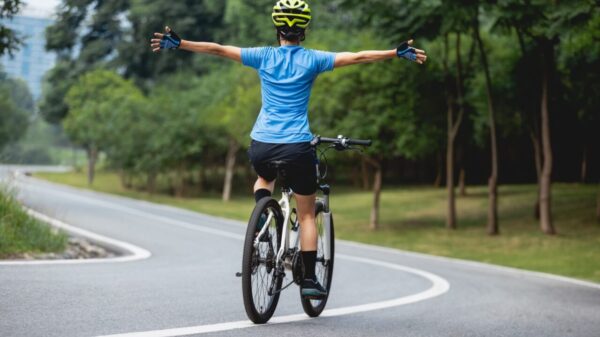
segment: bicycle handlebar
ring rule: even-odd
[[[311,145],[316,146],[323,144],[333,144],[337,150],[342,150],[349,149],[352,145],[368,147],[372,145],[372,140],[367,140],[351,139],[340,135],[338,138],[329,138],[318,136],[315,137],[311,143]]]

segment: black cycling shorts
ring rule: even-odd
[[[291,188],[294,193],[301,195],[307,196],[315,194],[317,189],[316,153],[310,142],[289,144],[274,144],[258,142],[253,140],[248,151],[249,158],[257,174],[261,177],[270,182],[277,178],[277,170],[270,164],[274,161],[285,161],[286,181],[287,187]]]

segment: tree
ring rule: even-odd
[[[29,122],[29,116],[31,115],[33,102],[31,94],[27,86],[20,80],[12,79],[7,76],[0,67],[0,152],[7,145],[18,141],[26,132]]]
[[[5,72],[4,73],[0,66],[0,88],[9,92],[12,99],[17,108],[32,114],[34,111],[34,102],[33,97],[26,82],[21,79],[17,79],[9,78]]]
[[[428,100],[421,95],[422,86],[437,81],[429,76],[427,71],[409,63],[397,64],[392,62],[403,62],[398,60],[388,62],[340,69],[324,76],[316,83],[311,104],[312,123],[314,130],[328,136],[332,133],[339,134],[354,138],[373,139],[375,144],[364,152],[366,161],[374,172],[373,179],[373,203],[369,227],[375,231],[380,225],[379,211],[386,161],[397,156],[416,158],[429,154],[434,149],[439,132],[435,124],[427,122],[428,114],[421,111],[421,104]],[[353,43],[357,44],[346,47],[350,49],[373,49],[384,44],[371,33],[367,32],[354,36]],[[336,37],[343,41],[351,41],[340,37]]]
[[[85,149],[88,157],[88,184],[93,184],[96,164],[100,152],[109,148],[112,140],[121,136],[115,132],[114,126],[122,113],[130,109],[134,109],[138,107],[136,103],[142,100],[142,94],[131,82],[125,80],[115,73],[104,70],[96,70],[82,76],[69,91],[65,100],[70,111],[69,115],[64,120],[63,125],[71,140]]]
[[[540,86],[539,105],[541,148],[541,158],[535,158],[540,162],[539,169],[539,204],[540,226],[542,231],[547,234],[552,235],[556,233],[552,216],[552,189],[553,155],[551,125],[551,111],[558,108],[556,103],[557,98],[555,85],[558,81],[557,47],[561,40],[576,32],[577,28],[588,22],[592,13],[597,11],[597,7],[594,1],[552,1],[552,5],[548,5],[547,1],[535,0],[524,2],[513,0],[498,1],[498,23],[507,26],[513,27],[517,33],[518,41],[524,50],[526,44],[530,44],[537,58]],[[537,141],[533,141],[536,146]]]
[[[0,24],[0,57],[7,53],[11,55],[18,50],[22,42],[18,34],[4,25],[5,24]],[[23,4],[21,0],[3,0],[0,4],[0,19],[10,19],[19,12],[22,5]]]
[[[148,40],[153,32],[164,31],[165,25],[169,26],[183,38],[201,41],[211,41],[222,42],[227,33],[222,23],[225,9],[225,1],[199,0],[188,0],[169,2],[158,0],[131,0],[131,6],[127,17],[131,25],[128,31],[128,39],[118,45],[118,61],[124,68],[125,76],[133,79],[144,89],[148,91],[163,77],[177,73],[198,74],[205,74],[221,61],[215,58],[205,57],[198,57],[192,53],[182,52],[164,52],[157,55],[149,52]]]
[[[227,87],[227,93],[222,99],[218,100],[214,106],[210,108],[212,116],[211,120],[216,122],[216,125],[228,139],[228,146],[225,167],[225,176],[222,197],[223,201],[229,201],[231,197],[232,184],[236,162],[238,152],[243,145],[248,143],[249,135],[255,120],[261,108],[261,102],[260,82],[257,77],[255,71],[248,69],[243,70],[236,66],[222,74],[221,85]],[[223,79],[228,83],[223,83]]]
[[[15,142],[24,135],[28,125],[28,117],[26,112],[18,107],[13,100],[9,91],[0,87],[0,151],[8,144]]]
[[[561,39],[558,57],[560,70],[565,80],[566,94],[569,104],[577,115],[579,132],[581,157],[580,166],[580,179],[583,184],[589,181],[589,169],[590,163],[594,158],[594,153],[598,153],[600,149],[596,147],[600,142],[600,137],[597,131],[600,127],[600,87],[595,84],[600,82],[600,73],[589,70],[600,68],[600,46],[597,35],[600,30],[600,7],[595,9],[591,11],[589,21],[574,27],[568,38]]]
[[[479,51],[482,66],[485,78],[486,95],[488,104],[491,156],[491,173],[488,182],[488,190],[489,200],[487,226],[487,232],[490,236],[499,234],[498,214],[498,152],[496,128],[495,105],[492,90],[492,81],[487,54],[481,34],[480,29],[479,8],[477,7],[474,16],[473,32]]]
[[[40,105],[40,112],[50,123],[58,123],[68,115],[68,107],[64,100],[69,89],[81,75],[98,67],[117,68],[115,51],[123,37],[122,15],[129,7],[129,0],[64,0],[59,8],[56,21],[46,29],[46,50],[57,53],[58,57],[56,65],[46,76],[43,95]]]

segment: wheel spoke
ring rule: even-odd
[[[271,245],[267,242],[259,242],[258,247],[256,247],[257,257],[257,271],[252,276],[252,295],[256,311],[261,314],[267,313],[271,306],[275,294],[269,295],[269,292],[277,280],[274,276],[275,268],[273,267],[276,254],[277,240],[276,220],[273,218],[270,223],[265,224],[268,228],[265,234],[271,241]],[[271,268],[267,268],[270,264]]]

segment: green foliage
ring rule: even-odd
[[[8,79],[0,71],[0,152],[5,146],[18,140],[24,135],[28,125],[28,117],[31,112],[24,109],[31,103],[31,96],[26,87],[23,87],[21,82],[16,80]]]
[[[58,124],[68,115],[68,106],[64,100],[70,87],[75,82],[78,72],[74,70],[75,62],[70,60],[59,59],[55,65],[46,75],[43,85],[43,93],[41,101],[39,105],[40,114],[49,122],[54,124]]]
[[[12,56],[16,49],[17,51],[22,43],[21,38],[18,33],[7,27],[3,24],[0,24],[0,57],[7,53]],[[3,0],[0,4],[0,19],[9,19],[18,13],[23,3],[21,0]]]
[[[62,251],[66,248],[67,240],[67,236],[62,233],[56,233],[47,226],[33,219],[22,209],[20,204],[6,191],[3,188],[0,192],[0,259],[23,253],[37,253],[58,252]]]
[[[272,22],[266,13],[272,12],[274,1],[270,0],[249,1],[241,0],[227,0],[225,10],[224,22],[226,26],[225,33],[227,38],[230,43],[243,45],[264,44],[271,44],[276,41],[276,34]]]
[[[115,127],[120,121],[121,115],[139,107],[139,102],[143,100],[141,92],[129,81],[112,72],[103,70],[96,70],[82,76],[68,92],[66,99],[70,112],[63,124],[66,132],[74,143],[82,146],[88,149],[103,150],[108,148],[115,137],[119,136]]]
[[[129,6],[129,0],[64,0],[57,13],[58,19],[46,31],[46,49],[58,54],[59,58],[54,68],[47,74],[40,106],[40,112],[50,123],[59,123],[69,114],[68,106],[64,100],[69,89],[81,75],[99,67],[113,68],[117,66],[115,49],[123,38],[123,27],[121,19],[124,12]]]
[[[219,98],[213,102],[212,106],[208,107],[209,115],[209,125],[213,126],[222,131],[221,137],[227,137],[234,140],[239,144],[247,144],[249,139],[249,134],[260,111],[262,102],[261,97],[260,81],[255,71],[248,69],[241,69],[237,65],[221,72],[216,73],[210,78],[215,79],[219,76],[218,80],[210,82],[219,84],[224,91]]]
[[[405,39],[415,37],[417,47],[428,50],[429,62],[424,67],[393,59],[384,63],[338,69],[321,77],[315,84],[310,110],[312,131],[325,136],[345,135],[376,140],[366,154],[393,162],[399,157],[430,166],[445,145],[447,96],[457,99],[455,37],[460,34],[465,95],[463,104],[466,114],[456,145],[463,151],[475,150],[473,142],[485,149],[488,142],[488,119],[485,82],[472,37],[474,24],[479,21],[490,65],[501,145],[535,131],[541,91],[541,45],[548,42],[557,56],[553,88],[564,92],[553,96],[553,109],[561,112],[560,117],[577,115],[587,144],[594,144],[598,126],[598,74],[589,70],[598,68],[598,34],[600,30],[597,7],[591,0],[558,2],[554,7],[541,0],[503,0],[492,3],[473,0],[459,2],[447,0],[334,0],[310,3],[315,17],[307,36],[306,47],[334,51],[354,51],[392,48]],[[133,99],[126,100],[127,93],[108,92],[120,111],[117,118],[101,104],[79,105],[103,113],[92,118],[98,125],[110,124],[109,128],[93,127],[80,136],[81,128],[70,128],[72,139],[87,138],[101,140],[110,165],[127,173],[143,177],[157,174],[169,177],[175,172],[201,170],[222,164],[230,139],[243,147],[260,108],[260,83],[254,71],[212,57],[179,51],[153,54],[148,45],[151,34],[169,25],[183,38],[244,46],[275,45],[275,32],[269,16],[274,1],[207,0],[171,2],[131,0],[64,0],[57,23],[47,31],[48,48],[59,53],[60,61],[48,75],[41,112],[49,121],[60,122],[70,111],[64,99],[69,91],[84,91],[77,81],[81,75],[99,68],[118,69],[138,85]],[[446,34],[450,37],[447,71],[444,66]],[[118,20],[126,15],[129,24],[119,24]],[[75,56],[76,46],[81,46],[82,52]]]
[[[387,62],[359,67],[349,67],[336,70],[320,79],[315,87],[311,104],[313,127],[319,133],[328,136],[343,134],[350,137],[375,140],[374,145],[366,151],[372,156],[390,158],[397,156],[416,158],[423,156],[434,150],[440,133],[435,124],[428,122],[430,117],[419,106],[431,97],[429,92],[426,97],[422,90],[436,80],[428,77],[430,73],[419,69],[413,64],[397,60]],[[386,43],[377,38],[372,34],[364,33],[354,37],[354,45],[347,46],[351,49],[383,49]],[[338,38],[347,41],[342,36]]]
[[[183,72],[190,74],[199,74],[204,73],[214,64],[214,60],[208,61],[206,57],[198,58],[191,53],[179,52],[165,52],[157,55],[150,52],[149,43],[152,33],[164,31],[165,26],[170,26],[184,39],[199,41],[215,41],[220,42],[225,33],[222,22],[225,8],[225,2],[208,0],[190,0],[166,2],[159,0],[131,0],[131,6],[127,16],[131,24],[129,33],[130,39],[119,45],[119,61],[125,68],[125,75],[133,78],[146,89],[152,88],[161,77]]]

